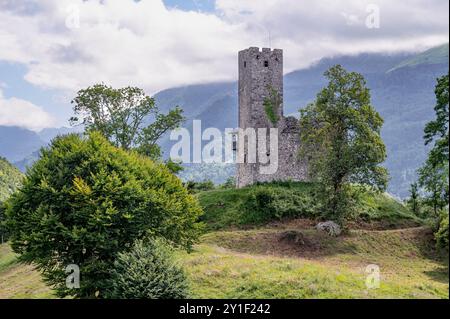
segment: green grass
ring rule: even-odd
[[[199,298],[448,298],[448,258],[430,253],[428,238],[424,229],[418,228],[405,231],[356,231],[343,238],[321,240],[322,247],[289,249],[285,246],[280,247],[271,237],[275,236],[281,229],[268,229],[222,232],[216,232],[205,235],[201,245],[197,246],[192,254],[179,253],[179,259],[184,264],[190,279],[194,297]],[[380,287],[376,289],[368,289],[365,284],[366,276],[365,270],[368,264],[377,264],[381,272]],[[304,232],[309,240],[322,236],[314,230],[309,229]]]
[[[422,227],[406,229],[378,231],[354,230],[339,238],[330,238],[310,227],[300,228],[297,224],[291,222],[255,229],[211,232],[203,236],[200,244],[196,245],[192,253],[177,250],[176,257],[187,273],[191,287],[191,296],[197,298],[448,298],[448,255],[440,255],[433,247],[430,230]],[[0,298],[54,298],[51,289],[44,285],[38,272],[30,266],[11,261],[14,255],[6,244],[0,247],[0,265],[9,264],[0,271]],[[367,274],[365,270],[368,264],[377,264],[381,272],[380,285],[379,289],[368,289],[365,284]],[[305,244],[283,243],[278,240],[280,233],[290,229],[301,231],[305,237]]]
[[[4,245],[0,245],[0,273],[5,270],[9,268],[13,265],[17,263],[17,258],[16,253],[15,255],[7,244],[2,244]]]
[[[0,245],[0,299],[12,299],[45,298],[55,298],[55,297],[51,289],[44,284],[40,275],[31,265],[25,265],[18,262],[17,257],[11,250],[8,244]]]
[[[448,252],[445,256],[436,251],[431,230],[425,227],[409,227],[419,221],[400,203],[386,194],[369,193],[362,196],[359,206],[358,222],[351,222],[349,231],[337,238],[331,238],[313,228],[316,221],[309,219],[288,219],[261,224],[246,225],[242,203],[246,201],[255,188],[276,188],[287,193],[294,192],[309,196],[313,186],[307,183],[276,183],[269,185],[259,185],[241,189],[218,189],[197,194],[204,211],[203,221],[208,225],[209,232],[203,235],[199,244],[195,246],[192,253],[177,251],[175,255],[186,271],[190,282],[192,297],[199,298],[449,298]],[[19,263],[7,244],[0,246],[0,298],[55,298],[52,290],[43,283],[40,275],[32,266]],[[379,265],[381,273],[379,289],[367,289],[365,282],[367,274],[364,269],[371,264]],[[289,229],[303,233],[304,242],[300,244],[280,241],[281,234]],[[373,223],[377,223],[378,227],[373,227]]]
[[[312,203],[311,192],[314,186],[309,183],[295,182],[278,183],[258,185],[248,187],[240,189],[218,189],[199,193],[197,196],[204,211],[202,219],[206,224],[208,230],[217,230],[236,227],[240,228],[250,226],[246,221],[249,213],[243,209],[243,204],[248,198],[254,189],[260,189],[269,188],[292,191],[296,192],[305,197],[310,197]],[[356,220],[367,222],[381,222],[386,228],[406,225],[418,225],[421,221],[415,216],[402,204],[387,194],[383,193],[368,192],[363,195],[358,207],[359,215]],[[301,217],[317,218],[313,215]]]

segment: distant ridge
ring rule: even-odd
[[[448,63],[449,57],[449,42],[440,46],[432,48],[414,56],[403,61],[386,72],[389,73],[401,68],[408,67],[412,67],[420,65],[426,65],[441,64]]]

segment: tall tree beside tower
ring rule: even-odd
[[[343,223],[346,216],[352,212],[354,205],[355,188],[352,184],[366,185],[379,190],[385,190],[388,179],[387,169],[379,165],[386,159],[386,149],[380,135],[383,120],[373,107],[370,100],[370,92],[362,75],[354,72],[347,72],[341,65],[336,65],[328,70],[325,75],[329,80],[328,86],[318,93],[316,100],[300,112],[301,141],[300,154],[309,160],[310,177],[321,185],[318,194],[322,207],[324,217]]]

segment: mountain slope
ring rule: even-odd
[[[5,157],[8,161],[13,162],[21,160],[30,154],[46,144],[39,136],[38,134],[32,131],[23,128],[11,126],[0,126],[0,156]]]
[[[26,167],[31,166],[39,157],[39,152],[40,148],[47,145],[55,137],[59,135],[71,133],[77,133],[83,130],[81,127],[70,128],[66,127],[44,129],[38,132],[31,131],[27,129],[13,126],[0,126],[0,156],[4,157],[16,166],[23,172],[26,170]]]
[[[448,43],[428,50],[403,61],[399,64],[387,72],[391,72],[401,68],[408,67],[412,67],[420,65],[430,65],[443,64],[448,62],[449,52],[449,45]]]
[[[23,178],[23,174],[15,167],[11,164],[4,158],[0,157],[0,203],[6,199],[16,190],[20,187]]]

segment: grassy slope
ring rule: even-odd
[[[240,207],[242,202],[247,198],[249,194],[256,186],[239,189],[218,189],[200,193],[197,195],[205,213],[202,219],[206,224],[209,230],[216,230],[231,227],[243,227],[241,214],[245,214]],[[416,217],[409,212],[407,208],[393,198],[386,194],[367,193],[363,197],[358,209],[360,213],[358,221],[374,221],[383,223],[387,227],[401,226],[404,224],[411,224],[420,222]],[[277,187],[281,188],[288,187],[308,196],[313,186],[307,183],[289,183],[288,186],[270,185],[270,187]],[[257,187],[268,187],[265,185]]]
[[[30,265],[24,265],[18,263],[15,255],[7,244],[0,245],[0,299],[19,298],[54,298],[51,289],[44,284],[39,273]]]
[[[241,204],[249,195],[253,187],[241,189],[221,189],[199,193],[198,197],[205,211],[203,220],[211,232],[203,236],[201,245],[197,246],[193,254],[181,256],[191,278],[195,297],[250,298],[448,298],[448,260],[434,251],[431,234],[426,228],[410,228],[403,230],[373,230],[417,226],[421,222],[401,204],[386,194],[369,193],[363,196],[359,205],[357,222],[351,222],[352,226],[364,227],[372,230],[353,230],[343,237],[335,239],[320,234],[313,228],[314,222],[310,220],[275,221],[267,225],[243,225]],[[365,266],[376,263],[381,269],[382,276],[380,289],[368,290],[365,286]],[[305,236],[305,245],[279,242],[280,233],[286,230],[300,230]],[[310,193],[312,185],[305,183],[294,183],[287,186],[271,185],[271,187],[288,187],[304,194]]]
[[[0,202],[8,198],[22,183],[23,175],[17,168],[12,165],[4,158],[0,157]]]
[[[422,228],[403,230],[375,231],[354,231],[337,241],[326,239],[322,241],[323,247],[297,246],[291,247],[287,244],[280,245],[276,239],[280,229],[264,229],[209,233],[203,239],[203,243],[197,247],[192,254],[181,254],[180,259],[185,265],[192,283],[194,297],[203,298],[448,298],[448,258],[437,256],[424,240],[427,236]],[[367,289],[365,285],[366,276],[365,269],[370,263],[380,266],[381,280],[379,289]],[[314,229],[303,231],[307,239],[311,240],[320,236]]]
[[[192,288],[192,297],[201,298],[448,298],[448,257],[439,255],[430,243],[431,233],[424,228],[380,231],[355,230],[344,236],[337,239],[326,237],[311,227],[298,225],[294,221],[250,230],[218,231],[205,234],[192,253],[178,252],[177,257],[187,272]],[[17,264],[8,246],[3,244],[0,249],[0,265],[10,264],[0,269],[0,298],[53,298],[51,290],[44,285],[38,273],[29,266]],[[365,285],[366,276],[365,269],[370,263],[380,266],[381,280],[379,289],[367,289]],[[280,233],[286,230],[293,229],[299,230],[299,226],[305,237],[305,245],[282,242],[278,240]]]
[[[206,213],[204,219],[210,229],[217,229],[204,235],[192,253],[178,252],[177,257],[186,270],[191,282],[193,297],[202,298],[448,298],[448,255],[443,256],[434,250],[430,231],[423,227],[389,230],[379,230],[363,225],[366,229],[353,229],[347,234],[338,238],[330,238],[313,229],[314,221],[303,219],[273,222],[266,225],[242,226],[239,221],[242,213],[239,209],[239,203],[249,194],[250,188],[238,190],[230,189],[205,192],[198,195]],[[51,290],[44,285],[39,275],[32,267],[18,264],[7,245],[0,247],[0,298],[53,298]],[[361,207],[365,219],[383,222],[383,226],[398,227],[414,219],[402,205],[386,195],[379,194],[365,197]],[[377,264],[381,271],[381,284],[379,289],[367,289],[365,285],[366,274],[365,269],[368,264]],[[287,230],[301,231],[305,238],[304,245],[279,241],[281,233]],[[302,192],[307,192],[311,186],[307,184],[290,185]]]

